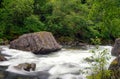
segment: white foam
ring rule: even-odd
[[[35,71],[42,71],[47,70],[53,75],[59,74],[63,74],[73,71],[73,72],[77,72],[77,70],[79,70],[83,69],[83,71],[86,67],[90,67],[90,64],[89,64],[85,62],[84,61],[85,58],[88,57],[92,56],[92,53],[90,53],[90,50],[95,47],[91,46],[93,47],[87,50],[75,49],[63,49],[60,51],[47,55],[41,56],[42,55],[37,55],[37,56],[30,52],[20,51],[21,50],[10,49],[7,47],[3,47],[3,50],[5,50],[1,52],[4,54],[12,56],[7,58],[9,58],[9,60],[8,61],[0,62],[0,65],[10,65],[8,69],[6,70],[9,71],[17,73],[24,74],[27,72],[21,71],[17,71],[11,67],[14,65],[16,65],[20,63],[26,63],[24,62],[32,63],[32,62],[36,63],[37,68],[36,68],[37,70]],[[109,54],[108,55],[112,57],[111,59],[109,60],[110,62],[116,57],[113,57],[111,56],[110,51],[111,53],[111,49],[112,47],[110,46],[100,46],[100,51],[105,50],[103,49],[108,49]],[[61,64],[64,64],[66,63],[73,64],[74,64],[77,66],[74,68],[73,69],[65,66],[65,67],[62,65],[61,67]]]

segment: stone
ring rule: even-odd
[[[0,55],[0,61],[6,61],[7,59],[2,55]]]
[[[22,69],[26,71],[31,71],[29,70],[35,71],[36,68],[36,64],[34,63],[29,64],[31,63],[22,63],[16,66],[13,67],[19,70],[23,70]]]
[[[111,62],[111,63],[108,69],[111,71],[110,79],[116,79],[120,78],[120,56],[116,58]]]
[[[0,79],[48,79],[50,75],[48,72],[41,71],[33,72],[32,73],[27,75],[15,73],[7,71],[2,71],[0,74],[0,76],[1,74]]]
[[[30,51],[36,54],[47,54],[51,52],[54,52],[60,50],[62,46],[58,44],[52,34],[53,33],[47,32],[37,32],[33,33],[25,34],[21,36],[17,39],[16,39],[11,42],[10,43],[10,48],[15,49],[26,51]]]
[[[120,38],[119,38],[115,40],[115,43],[113,49],[112,47],[111,55],[114,56],[119,56],[120,54]]]

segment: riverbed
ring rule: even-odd
[[[2,51],[1,53],[5,55],[5,57],[9,60],[7,61],[0,62],[0,65],[3,66],[8,66],[8,68],[4,71],[7,71],[21,74],[28,75],[32,75],[30,74],[34,72],[31,72],[23,71],[19,71],[13,68],[13,66],[15,66],[21,63],[36,63],[36,70],[35,72],[44,71],[48,72],[51,75],[47,78],[50,79],[86,79],[86,75],[90,74],[91,72],[92,71],[85,69],[92,66],[86,61],[84,60],[88,57],[92,56],[92,54],[93,53],[89,52],[95,48],[95,46],[87,46],[87,49],[75,48],[77,49],[73,48],[62,48],[62,50],[55,52],[52,53],[47,55],[36,55],[31,52],[17,50],[13,49],[9,49],[9,46],[0,46],[1,49],[2,47]],[[110,51],[111,53],[112,46],[99,46],[99,51],[96,52],[98,52],[103,51],[101,50],[107,49],[108,55],[111,57],[108,64],[106,66],[108,67],[110,63],[115,57],[111,56],[111,55]],[[85,72],[88,71],[88,74],[82,73]]]

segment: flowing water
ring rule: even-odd
[[[65,48],[64,48],[60,51],[56,52],[46,55],[36,55],[30,52],[27,52],[13,49],[9,49],[8,46],[1,46],[0,49],[1,47],[3,51],[1,53],[7,56],[4,56],[9,60],[7,61],[0,62],[0,65],[3,66],[10,66],[5,70],[8,71],[13,72],[21,74],[29,75],[33,74],[33,71],[29,72],[20,70],[19,71],[13,68],[13,66],[15,66],[21,63],[26,63],[24,62],[31,63],[36,63],[36,72],[39,71],[46,71],[51,74],[48,79],[87,79],[85,78],[86,74],[81,73],[85,71],[90,71],[85,68],[90,67],[90,64],[84,60],[86,58],[92,56],[92,53],[90,53],[90,49],[91,50],[95,47],[93,46],[88,46],[88,48],[86,50],[80,49],[79,48],[75,49],[69,48],[71,49]],[[100,46],[100,51],[105,50],[103,49],[107,49],[109,53],[108,55],[111,56],[110,62],[115,58],[110,55],[111,49],[113,47],[109,46]],[[106,65],[109,66],[109,65],[110,64]]]

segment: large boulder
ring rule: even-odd
[[[10,48],[21,50],[26,51],[30,51],[36,54],[45,54],[56,51],[61,49],[61,45],[58,44],[52,34],[53,33],[47,32],[35,32],[37,33],[33,33],[25,34],[21,36],[17,39],[12,41],[11,43],[10,41]]]
[[[115,40],[115,43],[113,48],[111,52],[112,56],[119,56],[120,54],[120,38],[119,38]]]

